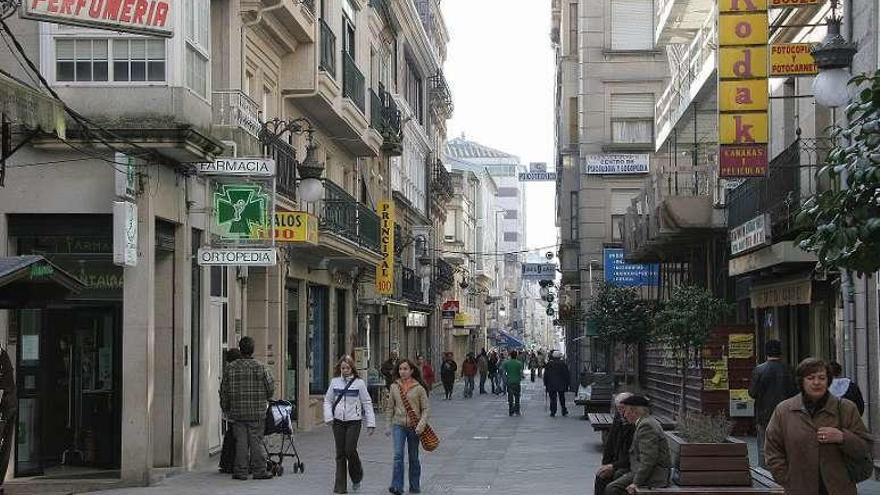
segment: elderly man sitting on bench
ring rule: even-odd
[[[635,426],[635,431],[629,452],[630,464],[629,471],[615,473],[616,477],[605,489],[604,495],[615,495],[634,494],[639,487],[655,488],[668,486],[669,482],[671,462],[669,448],[660,423],[650,415],[650,404],[646,397],[634,395],[619,401],[623,409],[622,413],[627,422]]]
[[[634,426],[626,422],[623,416],[623,406],[620,402],[634,394],[627,392],[623,392],[614,397],[615,414],[611,428],[603,447],[602,464],[597,472],[594,487],[594,494],[602,495],[607,485],[616,477],[629,471],[630,465],[629,455],[634,433]]]

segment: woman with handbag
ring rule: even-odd
[[[335,370],[335,376],[332,380],[324,398],[324,421],[333,428],[336,452],[336,471],[334,493],[341,494],[347,493],[347,477],[350,476],[352,481],[352,491],[358,492],[363,476],[363,470],[357,449],[362,423],[365,419],[370,436],[375,431],[376,423],[372,402],[365,381],[358,377],[353,358],[344,355],[338,363]]]
[[[765,456],[767,466],[776,481],[785,487],[786,494],[799,495],[857,495],[857,483],[868,479],[873,473],[873,463],[870,456],[870,437],[855,405],[849,400],[839,399],[829,392],[830,371],[824,361],[814,358],[807,358],[798,366],[796,374],[801,393],[778,404],[773,413],[766,431]]]
[[[390,433],[393,438],[394,453],[393,458],[393,476],[389,492],[396,495],[403,494],[404,476],[404,451],[406,450],[409,463],[409,481],[410,493],[420,493],[420,479],[421,467],[419,457],[420,436],[429,431],[428,420],[430,409],[429,399],[418,366],[408,359],[401,359],[395,372],[396,378],[390,389],[391,397]]]

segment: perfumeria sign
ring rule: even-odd
[[[167,37],[173,37],[173,17],[176,13],[175,8],[183,4],[174,0],[22,0],[21,17],[40,21],[138,34]]]

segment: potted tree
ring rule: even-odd
[[[611,349],[616,345],[624,345],[624,384],[628,384],[629,376],[629,366],[631,352],[640,344],[644,343],[651,337],[653,320],[652,309],[649,302],[642,299],[634,288],[627,288],[609,284],[602,284],[596,294],[587,313],[588,319],[592,321],[599,339]]]
[[[721,415],[712,416],[695,413],[688,413],[679,419],[676,432],[666,432],[673,460],[673,479],[679,486],[746,486],[751,484],[747,446],[744,442],[730,437],[731,425],[727,418]]]
[[[655,321],[656,340],[666,345],[675,355],[680,374],[680,392],[678,408],[678,419],[684,417],[686,410],[686,398],[688,373],[691,368],[699,366],[703,347],[707,340],[713,327],[722,321],[732,307],[723,300],[715,297],[706,289],[694,286],[679,286],[674,289],[670,298],[663,303],[656,316]]]

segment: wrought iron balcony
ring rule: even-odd
[[[826,140],[798,139],[771,162],[767,177],[748,178],[728,195],[728,227],[732,229],[766,213],[770,216],[771,233],[775,242],[792,239],[797,233],[795,225],[795,217],[805,199],[817,192],[815,174],[811,172],[805,173],[804,169],[816,166],[823,161],[829,147]]]
[[[423,293],[421,287],[421,280],[413,269],[403,267],[401,271],[402,273],[401,293],[403,298],[408,301],[417,302],[421,303],[423,300]]]
[[[336,36],[328,24],[322,18],[319,22],[320,26],[320,69],[326,71],[331,77],[336,78]]]
[[[451,264],[442,258],[438,258],[435,263],[434,272],[434,282],[432,285],[436,287],[440,292],[450,289],[454,283],[454,269]]]
[[[276,163],[276,191],[281,194],[291,199],[296,199],[296,184],[297,178],[295,152],[293,147],[279,138],[269,138],[268,144],[264,146],[264,155],[274,159]]]
[[[442,71],[438,69],[435,74],[429,78],[431,91],[430,96],[430,108],[433,114],[440,120],[446,120],[451,118],[454,108],[452,97],[448,84]]]
[[[365,113],[365,100],[366,96],[365,79],[363,75],[358,68],[356,63],[352,56],[347,52],[343,52],[342,56],[343,60],[343,97],[351,99],[360,110]]]
[[[389,156],[402,156],[402,142],[403,136],[401,118],[401,114],[392,95],[380,87],[378,90],[370,89],[370,116],[371,126],[383,136],[383,142],[381,148],[384,153]]]
[[[254,137],[258,137],[261,128],[259,116],[259,107],[249,96],[239,89],[215,90],[212,95],[213,124],[218,126],[235,127],[242,129]]]
[[[431,192],[434,198],[442,203],[447,202],[454,196],[454,190],[451,177],[441,160],[438,159],[434,161],[431,183]]]
[[[328,179],[324,179],[324,194],[319,221],[320,230],[332,232],[377,253],[380,247],[379,234],[379,216],[367,206],[360,203],[352,196],[339,186]]]

